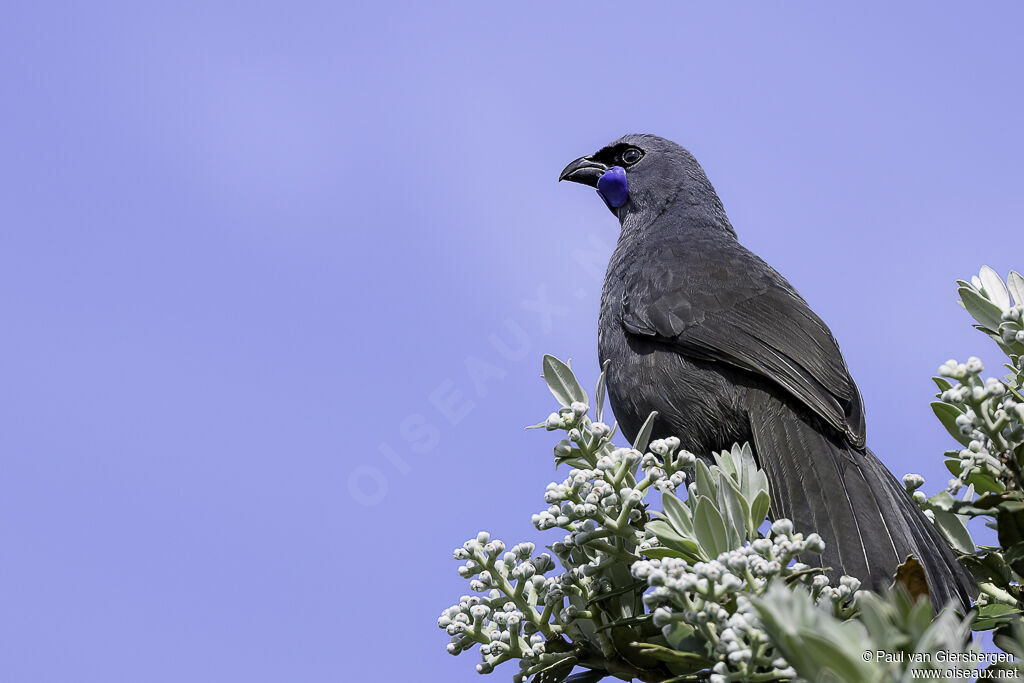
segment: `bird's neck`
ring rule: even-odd
[[[680,233],[692,232],[704,235],[716,233],[736,239],[736,234],[714,189],[681,183],[674,192],[657,202],[646,202],[637,210],[622,211],[619,216],[622,229],[620,241],[641,238],[653,231],[660,232],[667,230]]]

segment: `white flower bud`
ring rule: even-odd
[[[903,476],[903,483],[908,491],[913,491],[924,485],[924,479],[921,475],[910,473]]]
[[[652,621],[656,627],[661,628],[671,624],[672,622],[672,615],[670,610],[665,607],[660,607],[653,612]]]
[[[684,467],[691,467],[695,465],[696,457],[691,451],[683,450],[678,455],[676,459],[678,464]]]
[[[816,533],[812,533],[805,539],[805,546],[808,551],[819,554],[823,553],[825,549],[825,544],[821,537]]]

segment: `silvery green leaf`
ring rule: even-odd
[[[716,497],[716,488],[713,477],[707,465],[702,460],[698,458],[695,464],[696,482],[698,494],[713,499]]]
[[[751,486],[752,490],[762,491],[767,494],[770,493],[767,475],[763,470],[757,470],[754,476],[754,480]]]
[[[676,530],[690,535],[693,531],[693,524],[692,515],[690,509],[672,493],[665,493],[662,497],[662,501],[664,508],[664,513],[666,518]]]
[[[718,467],[729,476],[735,478],[737,475],[737,468],[738,462],[730,451],[722,451],[722,452],[714,454],[715,461]]]
[[[941,491],[928,498],[931,508],[940,511],[951,511],[956,505],[956,500],[946,491]]]
[[[739,453],[740,490],[745,500],[753,501],[761,490],[767,491],[767,479],[763,471],[759,470],[749,444],[744,444]]]
[[[728,534],[722,516],[709,498],[699,495],[694,518],[694,528],[695,534],[700,544],[708,553],[712,559],[731,549]]]
[[[552,394],[563,407],[568,407],[574,402],[588,403],[588,397],[569,366],[553,356],[546,354],[543,358],[543,376]]]
[[[642,453],[646,452],[655,419],[659,413],[652,411],[642,425],[633,443],[633,448]]]
[[[599,376],[595,392],[595,413],[596,421],[600,422],[603,421],[603,415],[606,391],[606,380],[608,368],[611,361],[607,359],[602,367],[602,370]]]
[[[864,626],[856,621],[841,622],[829,613],[815,606],[806,590],[798,586],[788,589],[782,583],[773,583],[761,597],[752,597],[751,600],[762,620],[764,629],[781,654],[804,680],[815,681],[829,680],[874,682],[882,680],[883,670],[876,663],[863,661],[863,652],[875,650]]]
[[[663,634],[670,647],[678,651],[682,649],[682,644],[695,635],[695,628],[680,622],[675,622],[671,627],[667,627],[663,630]]]
[[[666,548],[676,551],[688,560],[705,561],[712,559],[708,552],[692,539],[682,536],[673,527],[663,520],[654,520],[648,523],[647,527]],[[657,549],[651,549],[650,557],[658,557]]]
[[[1024,305],[1024,278],[1017,271],[1010,271],[1007,280],[1008,288],[1013,297],[1014,303],[1018,305]]]
[[[809,650],[814,662],[815,677],[811,680],[822,680],[822,677],[831,673],[836,681],[864,681],[877,680],[870,668],[862,659],[863,650],[859,650],[852,642],[844,640],[834,640],[817,632],[811,628],[804,628],[799,630],[798,641]]]
[[[1007,311],[1010,307],[1010,300],[1009,295],[1002,279],[993,269],[986,265],[981,268],[979,276],[988,299],[994,304],[999,307],[1001,311]]]
[[[739,547],[747,537],[747,533],[751,523],[750,516],[750,508],[740,492],[737,484],[730,477],[722,477],[719,482],[718,491],[718,507],[726,525],[731,548]]]
[[[990,331],[996,331],[1001,323],[1002,310],[995,304],[988,300],[972,289],[960,288],[958,292],[965,308],[978,323]]]

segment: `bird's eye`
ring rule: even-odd
[[[634,164],[642,158],[643,154],[639,149],[633,148],[629,148],[623,152],[621,157],[623,164],[628,165]]]

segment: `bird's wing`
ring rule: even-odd
[[[687,356],[728,364],[765,377],[788,392],[860,448],[866,443],[862,399],[847,369],[839,349],[828,328],[779,274],[737,243],[725,253],[719,250],[713,262],[695,260],[691,249],[684,253],[670,246],[646,253],[642,266],[629,274],[622,302],[622,323],[630,334],[657,338]]]

